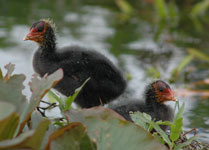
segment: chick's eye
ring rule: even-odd
[[[38,32],[42,32],[44,28],[44,23],[40,22],[41,23],[37,24],[36,29],[37,27]]]
[[[158,87],[158,90],[161,92],[163,92],[163,88],[162,87]]]

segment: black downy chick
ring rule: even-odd
[[[164,102],[171,101],[176,101],[176,100],[172,91],[169,85],[163,81],[162,80],[158,80],[148,85],[145,91],[145,102],[137,101],[131,101],[123,103],[118,105],[114,105],[110,106],[110,108],[117,112],[127,120],[132,122],[129,112],[134,112],[138,111],[147,113],[148,114],[154,119],[157,121],[161,120],[164,121],[172,121],[174,116],[173,109],[168,106],[164,104]],[[167,126],[161,126],[162,129],[165,130],[167,129]]]
[[[111,101],[123,93],[123,92],[126,87],[126,82],[120,72],[118,68],[116,68],[110,60],[100,53],[77,46],[71,46],[60,49],[57,49],[56,45],[56,41],[55,32],[54,26],[50,20],[42,20],[31,24],[30,31],[24,40],[30,40],[34,41],[38,43],[39,47],[36,51],[33,58],[33,67],[36,73],[38,73],[42,78],[46,73],[50,74],[56,71],[57,69],[62,68],[64,72],[64,77],[54,88],[66,96],[72,95],[75,91],[75,89],[79,87],[83,84],[86,79],[90,77],[90,79],[83,88],[77,97],[75,103],[79,104],[83,108],[87,108],[100,105],[105,104]]]

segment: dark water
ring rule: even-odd
[[[117,65],[118,65],[125,75],[129,74],[130,78],[127,91],[130,99],[135,98],[142,98],[145,85],[155,79],[160,73],[160,78],[168,82],[171,76],[173,70],[187,54],[186,49],[190,47],[196,48],[209,55],[209,33],[208,23],[202,24],[201,28],[195,26],[193,22],[188,18],[184,18],[184,13],[183,8],[180,14],[168,21],[157,21],[156,11],[150,1],[137,3],[132,2],[134,11],[131,16],[127,16],[122,13],[114,1],[104,1],[96,2],[89,0],[84,2],[80,1],[58,0],[52,2],[48,0],[39,1],[15,0],[8,1],[0,0],[0,68],[9,62],[16,63],[16,73],[22,73],[27,74],[26,85],[34,72],[31,63],[33,52],[37,47],[36,43],[23,41],[23,39],[28,32],[31,24],[35,21],[45,18],[52,18],[56,24],[57,30],[58,47],[73,44],[78,44],[88,48],[92,48],[104,54]],[[209,141],[209,97],[189,96],[191,97],[179,97],[181,104],[184,100],[186,104],[185,117],[184,121],[185,125],[185,130],[192,128],[197,128],[202,140]],[[209,77],[209,64],[199,59],[194,59],[174,81],[170,86],[175,89],[187,88],[191,83],[205,79]],[[195,87],[195,89],[209,89],[206,85],[199,87]],[[29,96],[29,89],[25,89],[24,93]]]

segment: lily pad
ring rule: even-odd
[[[140,127],[132,123],[125,120],[119,115],[115,112],[107,108],[101,107],[95,107],[93,108],[81,110],[77,112],[80,113],[85,117],[84,124],[86,125],[88,134],[94,142],[96,142],[98,150],[109,149],[117,150],[124,149],[131,150],[135,150],[140,148],[140,150],[162,150],[166,149],[166,147],[158,142],[158,141],[143,129]],[[66,116],[70,118],[70,112],[66,112]],[[84,117],[79,117],[82,118]]]

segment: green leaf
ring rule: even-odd
[[[130,113],[131,118],[134,122],[135,123],[137,124],[146,130],[148,130],[149,126],[147,123],[148,121],[143,115],[141,112],[133,112],[135,113]]]
[[[167,133],[163,131],[160,127],[160,126],[153,122],[152,124],[154,128],[160,135],[163,139],[169,146],[169,148],[172,144],[167,134],[165,134]]]
[[[44,136],[45,134],[45,132],[48,128],[48,126],[50,122],[47,120],[43,120],[45,121],[41,122],[36,130],[32,130],[25,132],[19,136],[15,138],[9,140],[1,141],[0,144],[0,150],[5,150],[7,149],[12,150],[23,149],[27,148],[31,150],[39,150]]]
[[[174,115],[178,106],[178,111],[179,109],[179,101],[176,101],[174,109]]]
[[[185,67],[186,66],[192,61],[193,57],[192,55],[189,55],[185,57],[178,66],[177,69],[177,71],[178,73],[182,71]]]
[[[168,10],[169,16],[172,22],[172,26],[176,26],[178,22],[178,18],[181,16],[178,14],[178,9],[176,4],[175,1],[169,1]]]
[[[199,15],[205,13],[206,11],[209,7],[209,0],[204,0],[194,5],[192,9],[191,14],[192,16],[197,17],[197,15]]]
[[[158,150],[162,150],[167,149],[164,145],[160,144],[157,140],[153,139],[153,137],[144,130],[137,125],[130,122],[126,121],[119,115],[115,112],[107,108],[101,107],[93,107],[95,108],[84,109],[77,112],[84,116],[79,118],[85,118],[84,122],[87,128],[88,135],[96,142],[98,150],[106,150],[104,149],[118,150],[122,149],[129,150],[136,150],[140,148],[140,150],[151,150],[153,149]],[[69,112],[66,112],[67,117]]]
[[[174,142],[179,139],[180,135],[182,131],[183,122],[183,118],[179,118],[178,120],[177,118],[171,126],[171,130],[170,139]]]
[[[155,0],[155,4],[157,11],[157,13],[160,18],[164,20],[166,19],[167,10],[166,5],[164,1],[165,0]]]
[[[161,144],[165,144],[165,143],[161,136],[159,136],[157,132],[155,132],[152,134],[157,140],[158,138],[158,140]]]
[[[71,107],[72,103],[75,99],[79,93],[85,85],[90,79],[89,77],[87,80],[86,78],[86,80],[80,87],[76,89],[74,94],[72,95],[74,96],[70,96],[66,99],[65,104],[64,111],[70,110],[68,109]]]
[[[152,120],[152,117],[150,115],[143,112],[144,113],[142,113],[145,118],[150,121]]]
[[[179,137],[182,131],[183,123],[183,117],[184,105],[185,105],[184,102],[178,111],[171,126],[170,140],[171,139],[174,143],[177,139],[178,140]]]
[[[164,125],[171,126],[171,122],[167,121],[160,121],[162,120],[155,122],[157,125]]]
[[[59,129],[51,134],[49,138],[49,140],[45,148],[45,150],[83,150],[94,150],[96,149],[93,143],[89,138],[87,135],[85,127],[80,123],[73,123],[68,125],[63,128]]]
[[[125,0],[115,0],[115,1],[117,5],[124,14],[131,15],[133,11],[133,9],[131,5]]]
[[[159,125],[168,125],[172,124],[168,121],[161,122],[163,121],[161,121],[155,122],[151,120],[151,116],[145,113],[137,112],[133,113],[135,114],[130,114],[131,117],[134,122],[145,129],[146,130],[147,130],[151,131],[153,127],[156,131],[157,131],[166,143],[170,146],[172,146],[172,144],[167,134],[161,129]]]
[[[209,56],[208,55],[201,52],[199,52],[201,51],[193,48],[189,48],[188,51],[190,54],[196,58],[200,58],[199,59],[204,61],[209,62]]]
[[[73,102],[77,96],[79,92],[80,91],[76,91],[73,95],[74,96],[69,96],[66,100],[64,110],[65,111],[69,110]]]
[[[185,103],[183,103],[181,107],[179,109],[174,119],[174,122],[176,119],[183,118],[183,115]]]
[[[58,102],[59,103],[59,107],[61,111],[64,110],[64,105],[65,105],[63,100],[62,102],[62,99],[58,97],[55,93],[50,90],[48,93],[48,97],[50,102]]]
[[[48,99],[50,103],[53,103],[58,102],[59,104],[59,97],[51,90],[49,90],[47,94]]]
[[[19,121],[19,117],[15,111],[15,106],[9,103],[0,101],[0,141],[12,138],[17,127]]]
[[[172,77],[175,78],[179,75],[180,71],[181,73],[183,69],[193,60],[194,56],[193,55],[189,55],[185,57],[184,58],[180,63],[172,72]]]

